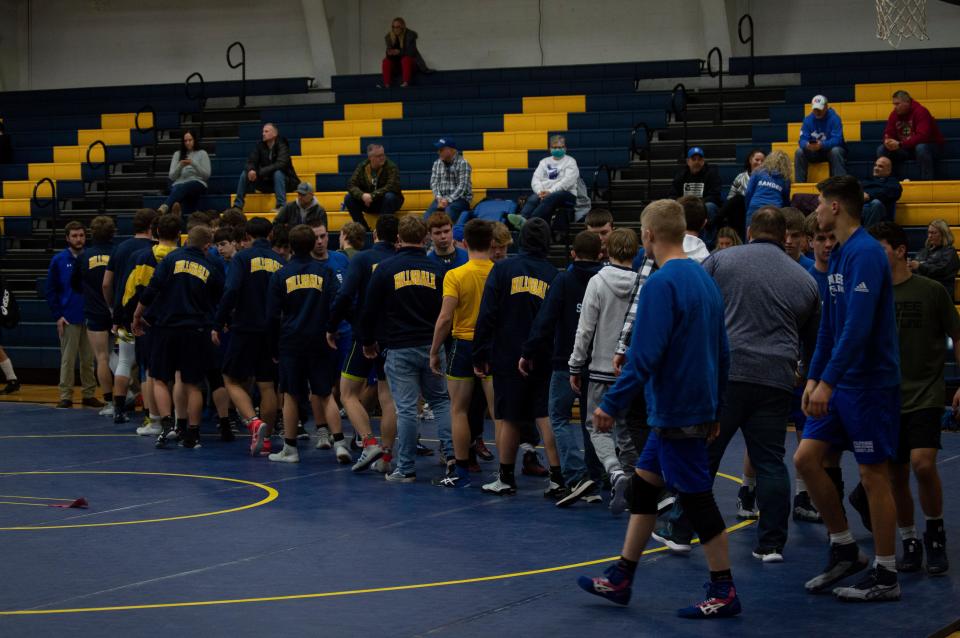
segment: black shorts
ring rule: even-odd
[[[135,337],[135,359],[137,367],[141,374],[139,374],[141,382],[145,380],[147,376],[153,376],[149,374],[150,368],[152,347],[151,340],[151,333],[149,332],[141,336]]]
[[[899,440],[895,462],[899,464],[906,464],[910,462],[910,452],[915,449],[927,448],[942,449],[941,442],[941,419],[943,412],[943,408],[927,408],[908,413],[902,414],[900,420]]]
[[[338,370],[337,359],[334,353],[328,349],[305,349],[299,352],[288,354],[281,353],[279,357],[279,392],[289,394],[298,399],[306,399],[309,394],[325,397],[329,396],[337,379]]]
[[[346,357],[343,361],[341,375],[351,380],[358,381],[366,381],[371,377],[371,373],[375,371],[377,380],[382,381],[386,380],[384,369],[385,359],[382,351],[376,359],[368,359],[364,356],[362,345],[358,340],[354,339],[351,345]]]
[[[273,361],[268,341],[262,333],[231,332],[229,340],[224,353],[222,371],[224,375],[238,381],[254,378],[258,382],[271,382],[277,380],[277,364]]]
[[[493,377],[495,418],[513,422],[524,421],[531,421],[538,418],[545,418],[549,416],[548,401],[551,373],[549,366],[545,366],[540,373],[535,372],[526,378],[520,376],[518,372],[494,373]]]
[[[176,372],[180,372],[182,383],[198,385],[204,381],[209,364],[208,359],[210,336],[209,330],[202,328],[183,328],[175,329],[153,328],[151,339],[150,377],[167,382],[174,380]]]
[[[85,317],[85,324],[88,330],[88,331],[99,332],[109,331],[112,327],[112,318],[108,315],[103,315],[101,316],[91,316]]]

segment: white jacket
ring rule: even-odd
[[[703,241],[699,237],[688,234],[684,235],[683,247],[684,251],[688,257],[699,263],[703,262],[706,258],[710,256],[710,252]]]
[[[579,176],[579,169],[575,159],[566,154],[561,160],[557,160],[550,156],[541,160],[532,178],[531,186],[534,193],[545,191],[552,193],[563,191],[568,191],[576,196]]]

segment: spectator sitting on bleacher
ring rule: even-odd
[[[200,199],[207,191],[207,181],[211,174],[211,164],[207,152],[200,147],[198,138],[192,129],[188,129],[183,132],[180,149],[174,153],[170,164],[169,177],[172,183],[169,196],[158,210],[163,215],[178,201],[181,205],[183,215],[188,215],[196,210]]]
[[[566,154],[565,138],[560,135],[552,135],[549,140],[550,156],[541,160],[533,175],[531,182],[533,194],[529,196],[521,212],[522,217],[528,219],[539,216],[549,223],[554,212],[559,207],[572,208],[576,203],[576,194],[579,175],[579,169],[575,159]]]
[[[677,199],[684,196],[691,195],[702,199],[706,207],[708,222],[712,222],[717,217],[721,200],[721,181],[717,168],[706,162],[703,149],[699,147],[693,147],[687,152],[686,167],[678,172],[672,181],[672,198]]]
[[[754,211],[768,205],[779,208],[788,206],[790,201],[791,169],[789,159],[785,153],[781,151],[774,150],[765,159],[761,167],[753,173],[750,179],[745,197],[746,213],[746,227],[749,227]]]
[[[295,189],[299,182],[290,157],[290,148],[286,139],[280,136],[276,125],[268,123],[263,126],[262,140],[248,156],[245,170],[240,177],[233,206],[243,211],[245,194],[249,191],[274,192],[276,197],[275,213],[286,204],[286,191]]]
[[[383,146],[378,144],[368,144],[367,149],[367,159],[358,164],[347,184],[348,192],[344,200],[344,206],[349,212],[352,219],[369,231],[370,229],[364,217],[364,213],[375,214],[394,214],[402,207],[404,200],[401,190],[399,171],[398,166],[386,157]]]
[[[766,156],[765,152],[760,149],[752,149],[747,156],[744,166],[745,170],[735,177],[727,194],[727,198],[722,207],[715,223],[719,226],[726,225],[733,228],[738,235],[745,232],[745,216],[746,210],[744,198],[751,175],[761,166]]]
[[[913,260],[908,261],[908,265],[911,271],[935,280],[945,286],[953,299],[954,295],[955,280],[960,269],[960,259],[954,246],[954,236],[947,223],[941,219],[936,219],[930,223],[924,248],[919,251]]]
[[[830,162],[830,176],[847,175],[845,166],[846,154],[842,120],[835,110],[829,107],[826,96],[818,95],[811,100],[812,112],[804,118],[799,137],[799,147],[795,152],[795,178],[798,183],[806,183],[808,162]]]
[[[434,198],[422,217],[425,223],[433,213],[439,210],[446,212],[451,219],[458,220],[463,212],[469,210],[472,197],[472,168],[459,151],[454,139],[447,137],[438,140],[434,145],[438,153],[438,159],[434,162],[431,173],[431,188]]]
[[[885,156],[890,158],[899,177],[903,178],[903,162],[908,159],[915,159],[920,166],[920,180],[934,180],[934,160],[942,150],[944,139],[935,120],[929,110],[913,99],[906,91],[901,90],[894,93],[892,99],[894,108],[889,117],[883,134],[884,140],[877,150],[877,156]]]
[[[864,193],[864,204],[862,214],[863,227],[867,228],[882,221],[894,221],[896,203],[902,195],[902,188],[898,179],[892,175],[893,163],[887,156],[877,157],[873,167],[873,177],[861,181]]]
[[[312,185],[307,182],[301,182],[297,188],[297,199],[284,205],[276,215],[274,223],[286,224],[291,227],[301,224],[308,224],[313,221],[318,220],[322,221],[323,225],[327,227],[327,215],[325,210],[316,199]]]
[[[391,31],[385,35],[386,55],[382,63],[383,87],[390,88],[393,78],[399,71],[402,79],[401,87],[407,87],[412,80],[415,68],[425,72],[430,72],[417,48],[417,32],[407,29],[404,18],[396,17],[392,22]]]

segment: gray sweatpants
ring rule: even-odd
[[[635,446],[625,419],[621,417],[616,417],[613,432],[598,432],[595,428],[593,422],[593,410],[601,404],[604,395],[611,385],[606,383],[590,380],[587,391],[586,404],[586,426],[598,458],[608,473],[620,470],[630,475],[633,471],[639,454]],[[617,453],[619,447],[619,458]]]

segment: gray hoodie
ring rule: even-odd
[[[582,374],[589,361],[589,380],[611,384],[616,381],[613,366],[613,359],[637,274],[629,268],[608,265],[589,281],[584,296],[573,351],[568,363],[571,375]]]

